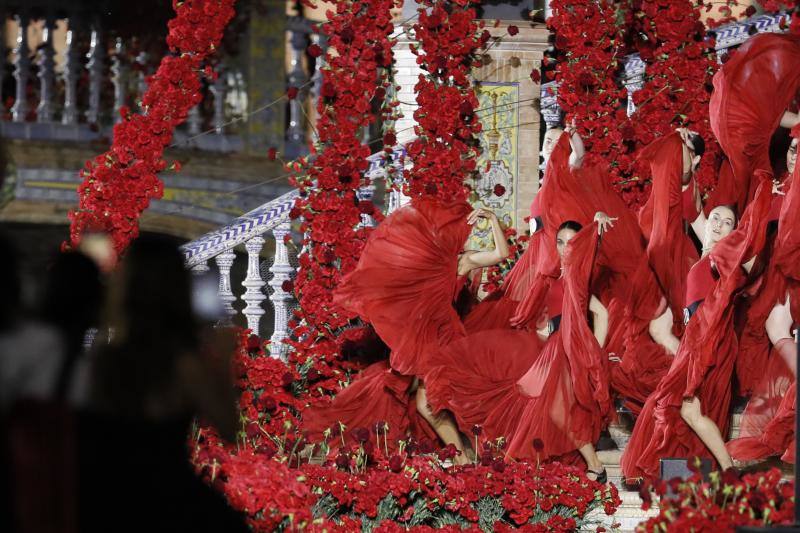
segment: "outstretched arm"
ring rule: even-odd
[[[609,318],[608,312],[604,305],[594,296],[592,295],[589,302],[589,310],[593,316],[593,333],[598,342],[601,347],[604,346],[607,337]]]
[[[786,111],[783,115],[780,122],[780,126],[786,128],[793,128],[800,123],[800,114]]]
[[[470,253],[464,253],[459,261],[458,271],[460,275],[465,274],[476,268],[481,268],[495,265],[506,259],[509,254],[508,244],[502,227],[495,214],[491,211],[480,208],[472,212],[468,218],[468,223],[472,225],[479,219],[482,218],[489,220],[492,228],[492,235],[495,246],[494,250],[488,251],[477,251]]]
[[[571,152],[569,158],[569,166],[572,168],[581,168],[585,153],[585,147],[581,137],[577,132],[574,121],[565,128],[565,133],[569,135],[570,137]]]

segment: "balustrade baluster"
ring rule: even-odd
[[[78,14],[73,12],[69,15],[66,42],[65,63],[63,76],[65,91],[64,109],[62,116],[62,123],[66,125],[78,124],[79,114],[77,103],[77,82],[80,76],[81,62],[77,35],[80,25]]]
[[[208,265],[206,261],[194,265],[191,269],[191,273],[194,275],[200,276],[205,274],[210,271],[210,267]]]
[[[235,259],[235,253],[231,250],[227,250],[215,257],[215,261],[218,267],[220,275],[219,282],[219,297],[222,302],[223,308],[225,313],[230,316],[234,316],[235,312],[232,304],[236,299],[231,290],[231,279],[230,274],[231,268]]]
[[[44,33],[43,37],[44,41],[39,53],[38,62],[39,70],[38,74],[40,81],[40,100],[37,110],[37,122],[44,123],[52,122],[53,118],[53,88],[55,76],[55,62],[54,60],[55,52],[53,44],[53,34],[55,27],[55,14],[49,11],[46,17]]]
[[[307,91],[302,88],[308,80],[308,76],[303,67],[303,58],[309,45],[308,32],[304,25],[308,21],[300,21],[290,21],[291,35],[290,41],[292,49],[291,60],[291,68],[288,78],[288,86],[300,89],[297,97],[289,101],[289,122],[287,133],[286,153],[289,158],[294,158],[305,153],[306,149],[304,121],[302,108]]]
[[[284,238],[291,233],[291,223],[287,220],[273,229],[273,233],[275,240],[275,259],[269,271],[274,275],[268,284],[274,289],[269,298],[273,304],[274,312],[274,330],[271,337],[270,352],[271,356],[285,359],[288,347],[284,342],[288,335],[288,321],[289,301],[293,298],[293,294],[285,291],[282,286],[284,282],[291,279],[294,272],[289,260],[288,248],[284,242]]]
[[[15,102],[11,109],[12,115],[13,122],[25,122],[28,110],[27,93],[27,87],[30,71],[30,62],[27,32],[30,19],[27,9],[23,9],[16,17],[19,26],[16,43],[14,51],[15,55],[15,65],[14,76],[16,80],[16,87]]]
[[[126,104],[127,91],[129,76],[129,68],[126,62],[125,53],[126,55],[126,48],[121,38],[117,38],[115,45],[115,52],[113,57],[111,70],[113,75],[112,80],[114,88],[114,116],[113,121],[115,124],[121,122],[122,118],[119,112],[120,108]]]
[[[147,74],[148,54],[144,51],[142,51],[136,56],[135,61],[138,65],[137,88],[138,97],[137,102],[137,106],[140,112],[144,113],[146,111],[143,107],[142,103],[142,99],[147,89],[147,81],[146,83]]]
[[[187,119],[188,133],[193,136],[201,133],[201,117],[200,113],[199,104],[192,107],[189,112]]]
[[[217,78],[210,88],[214,98],[214,108],[213,123],[216,134],[224,134],[225,112],[225,102],[227,90],[226,75],[224,68],[221,66],[216,69]]]
[[[264,238],[260,236],[250,238],[244,245],[248,253],[248,267],[246,277],[242,284],[246,289],[241,298],[246,304],[243,312],[247,320],[248,328],[255,334],[259,334],[259,326],[260,318],[265,312],[261,305],[266,298],[262,289],[265,284],[260,275],[259,263],[260,257],[260,252],[265,242]]]
[[[101,93],[104,70],[104,61],[107,53],[99,15],[92,21],[90,48],[88,55],[88,62],[86,66],[89,72],[89,107],[86,113],[87,122],[91,124],[98,124],[100,117]]]

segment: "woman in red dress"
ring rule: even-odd
[[[736,354],[736,339],[733,329],[733,296],[743,284],[757,254],[763,246],[766,220],[771,198],[771,179],[761,175],[761,184],[738,229],[734,232],[735,214],[729,207],[719,206],[712,210],[706,227],[703,257],[690,271],[686,286],[685,309],[686,329],[670,369],[646,403],[621,460],[623,472],[627,479],[657,478],[660,458],[706,456],[710,451],[723,469],[733,466],[721,436],[727,431],[732,383],[732,375]]]
[[[376,363],[365,370],[362,376],[337,395],[329,406],[315,409],[306,414],[303,425],[312,441],[322,440],[327,429],[364,427],[371,428],[378,422],[386,422],[389,427],[387,440],[394,444],[409,432],[421,436],[431,435],[430,428],[446,443],[462,450],[461,440],[451,419],[444,416],[434,416],[427,407],[424,384],[420,380],[428,368],[430,358],[442,345],[464,336],[467,332],[453,304],[471,271],[498,263],[509,254],[502,228],[493,213],[480,209],[471,212],[467,204],[444,205],[435,200],[414,200],[411,204],[392,213],[370,236],[356,268],[344,278],[334,294],[334,302],[371,324],[376,332],[391,350],[389,361]],[[480,218],[488,219],[492,227],[495,249],[490,251],[462,251],[471,227]],[[467,459],[461,454],[455,462],[462,462]]]
[[[577,451],[583,457],[592,476],[601,481],[606,479],[605,471],[593,447],[610,411],[611,404],[608,392],[607,371],[601,346],[605,341],[608,328],[608,315],[604,306],[588,291],[600,231],[611,226],[614,220],[599,212],[596,217],[597,223],[582,230],[577,223],[569,221],[559,227],[555,240],[559,261],[540,274],[537,283],[544,284],[547,327],[544,331],[498,330],[469,335],[446,346],[436,358],[440,365],[429,372],[428,397],[434,410],[452,412],[464,432],[474,425],[481,425],[488,440],[503,438],[507,444],[506,455],[519,459],[574,459]],[[546,344],[541,351],[535,350],[537,335],[547,335]],[[586,321],[587,310],[593,316],[593,329]],[[533,444],[539,438],[543,446]]]

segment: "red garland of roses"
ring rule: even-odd
[[[447,1],[441,0],[423,0],[422,5],[429,9],[420,8],[418,21],[413,25],[414,35],[420,45],[411,47],[422,70],[415,88],[418,107],[414,114],[416,139],[407,145],[407,152],[413,161],[405,192],[412,197],[437,197],[445,201],[465,201],[468,192],[464,182],[475,172],[478,153],[477,135],[481,130],[481,123],[475,113],[478,103],[470,73],[473,66],[480,66],[479,51],[485,47],[490,38],[488,30],[481,31],[484,23],[477,21],[474,6],[480,1],[470,0]]]
[[[156,73],[148,79],[148,88],[142,99],[143,114],[133,114],[126,106],[120,109],[122,121],[114,127],[112,145],[108,151],[88,161],[80,172],[83,182],[78,188],[79,202],[78,209],[69,213],[71,223],[69,244],[77,247],[85,231],[102,231],[110,234],[116,253],[121,253],[138,234],[138,219],[152,198],[162,198],[163,184],[156,175],[168,166],[163,159],[164,148],[171,142],[174,128],[185,121],[189,110],[202,100],[200,75],[213,76],[210,67],[202,68],[204,62],[219,46],[225,27],[234,15],[234,0],[173,0],[176,17],[169,21],[167,43],[173,55],[163,57]],[[180,167],[177,162],[173,166],[177,171]]]

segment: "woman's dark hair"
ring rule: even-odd
[[[769,156],[773,174],[777,178],[781,178],[784,174],[788,172],[787,161],[787,151],[789,150],[792,140],[789,128],[778,127],[770,139],[769,152]]]
[[[558,228],[557,233],[564,229],[568,229],[578,232],[582,229],[582,225],[577,222],[572,220],[569,220],[562,223]]]
[[[95,400],[101,408],[132,416],[143,416],[145,399],[165,393],[174,387],[176,364],[180,356],[196,351],[198,344],[198,333],[191,305],[191,277],[184,267],[183,258],[174,243],[164,237],[142,236],[132,244],[121,264],[121,300],[117,310],[121,323],[120,337],[115,343],[112,333],[112,345],[98,357],[93,383]]]
[[[705,141],[700,135],[696,134],[691,134],[688,139],[692,146],[692,150],[696,156],[702,156],[705,151]]]

